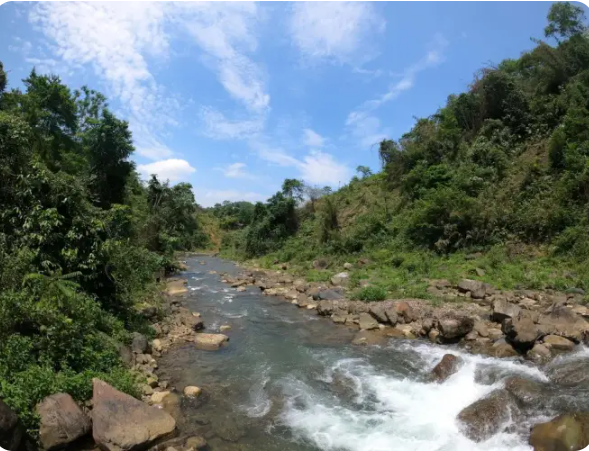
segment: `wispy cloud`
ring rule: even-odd
[[[185,179],[197,170],[189,164],[186,160],[178,159],[168,159],[166,160],[158,161],[150,164],[138,165],[137,168],[140,174],[146,179],[150,177],[153,174],[157,175],[161,180],[168,180],[171,182],[177,182]]]
[[[228,166],[221,168],[214,168],[223,173],[224,176],[228,178],[245,179],[253,180],[258,178],[246,170],[247,165],[241,162],[237,162],[228,165]]]
[[[377,98],[367,101],[356,110],[351,112],[347,117],[346,125],[351,125],[367,117],[373,111],[385,104],[395,99],[401,94],[414,86],[418,74],[427,69],[439,65],[444,59],[443,52],[448,43],[442,35],[436,35],[433,40],[428,51],[425,56],[416,63],[407,68],[403,73],[400,80],[392,84],[386,92]]]
[[[342,183],[346,183],[351,175],[351,171],[346,165],[339,162],[331,154],[317,150],[313,150],[300,159],[292,156],[280,147],[271,146],[258,142],[250,144],[257,153],[259,157],[271,163],[285,167],[291,167],[298,170],[300,178],[309,183],[316,185],[325,185],[336,186]]]
[[[376,55],[371,50],[370,39],[376,33],[384,31],[387,22],[377,15],[371,3],[359,2],[297,2],[292,5],[292,11],[289,25],[289,29],[293,42],[302,54],[304,58],[312,60],[325,60],[338,63],[354,63],[358,65],[358,61],[366,61]]]
[[[228,120],[223,113],[211,107],[202,107],[199,116],[203,126],[202,134],[210,138],[219,140],[230,139],[244,139],[253,137],[262,131],[264,127],[264,116],[255,116],[251,119],[235,120]]]
[[[308,128],[303,130],[303,141],[306,146],[313,148],[320,148],[324,146],[325,142],[325,138],[313,130]]]
[[[139,154],[148,158],[157,159],[169,156],[173,153],[162,141],[156,132],[167,126],[176,124],[173,105],[164,100],[166,96],[162,87],[157,84],[146,62],[146,55],[166,57],[169,45],[168,37],[163,28],[165,16],[163,3],[107,3],[50,2],[37,4],[28,17],[50,40],[53,53],[65,67],[80,67],[89,64],[98,76],[105,82],[110,96],[119,99],[130,120],[130,124]]]

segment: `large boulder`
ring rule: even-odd
[[[543,335],[556,335],[568,338],[576,342],[581,342],[585,340],[589,331],[589,323],[565,306],[557,306],[552,308],[550,314],[541,315],[538,320],[538,328]]]
[[[44,449],[50,450],[62,447],[85,435],[90,432],[92,425],[90,420],[82,411],[69,394],[63,393],[59,393],[46,397],[37,407],[37,412],[40,418],[39,439]]]
[[[200,349],[210,351],[217,350],[224,346],[229,340],[229,336],[222,334],[214,334],[200,333],[196,334],[195,343],[197,348]]]
[[[585,449],[589,444],[589,413],[575,413],[562,415],[548,422],[535,425],[531,431],[529,442],[535,451],[576,451]]]
[[[541,332],[531,316],[522,310],[518,316],[504,320],[502,327],[502,331],[506,336],[506,340],[517,350],[524,353],[532,349],[536,341],[541,336]]]
[[[517,305],[509,302],[505,299],[497,299],[493,301],[492,308],[493,306],[492,320],[501,324],[504,320],[513,318],[518,316],[521,310],[521,308]]]
[[[540,382],[515,376],[505,379],[504,385],[505,389],[517,400],[521,406],[539,408],[543,403],[546,396],[546,385]]]
[[[464,409],[458,414],[458,419],[462,425],[463,433],[472,440],[478,442],[486,440],[502,430],[511,421],[512,413],[518,410],[513,396],[507,390],[501,389],[495,390],[485,397],[475,402]]]
[[[480,290],[484,288],[484,286],[483,282],[478,281],[469,279],[463,279],[458,283],[458,287],[459,291],[464,292],[474,292],[478,290]]]
[[[433,369],[431,373],[431,380],[442,383],[452,375],[457,372],[462,362],[462,359],[452,354],[445,354],[442,359]]]
[[[181,323],[185,326],[195,331],[198,331],[204,329],[204,323],[201,317],[195,317],[189,312],[184,313],[181,318]]]
[[[403,322],[408,324],[418,319],[418,316],[414,310],[409,303],[403,301],[395,304],[395,310],[399,322]]]
[[[16,413],[0,399],[0,446],[6,450],[11,451],[16,451],[20,446],[25,434],[25,430]]]
[[[474,324],[473,319],[469,317],[460,315],[448,315],[438,319],[438,329],[440,333],[440,338],[444,341],[450,342],[453,341],[457,341],[472,331]]]
[[[108,451],[128,451],[147,447],[156,440],[170,434],[175,430],[176,422],[169,414],[155,407],[151,407],[140,401],[128,395],[118,391],[106,383],[98,379],[93,379],[93,409],[92,413],[93,427],[93,437],[97,445],[102,449]]]
[[[183,294],[188,292],[187,283],[187,279],[169,279],[166,283],[166,289],[165,291],[168,295],[173,296]]]
[[[369,307],[369,313],[379,322],[385,324],[389,323],[389,319],[388,319],[385,307],[382,303],[378,302],[376,303],[372,303]],[[395,315],[396,317],[396,312]]]
[[[571,351],[574,349],[575,343],[567,338],[556,335],[548,335],[543,338],[544,344],[550,349],[558,351]]]
[[[578,387],[589,391],[589,361],[585,358],[580,358],[569,361],[561,362],[553,362],[546,370],[547,375],[551,381],[557,384],[570,387]]]

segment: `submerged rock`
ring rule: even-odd
[[[386,342],[386,337],[379,331],[375,331],[361,330],[354,336],[351,343],[355,345],[378,345],[382,344]]]
[[[522,405],[526,407],[539,407],[542,403],[546,395],[546,388],[545,384],[532,380],[519,377],[509,377],[505,382],[505,389]]]
[[[436,382],[442,383],[452,375],[457,372],[462,362],[462,359],[452,354],[445,354],[442,359],[433,369],[431,373],[431,379]]]
[[[562,415],[548,422],[535,425],[532,429],[530,436],[529,442],[535,451],[576,451],[585,449],[589,444],[589,413],[574,413]]]
[[[584,388],[589,389],[589,360],[582,358],[581,358],[570,361],[560,362],[553,362],[546,371],[547,374],[551,381],[557,384],[571,387],[574,386],[581,386]]]
[[[175,421],[169,414],[155,407],[151,407],[144,403],[130,396],[116,390],[112,387],[99,379],[93,379],[93,409],[92,413],[93,427],[93,437],[96,443],[101,449],[109,451],[125,451],[147,446],[155,440],[172,433],[175,429]]]
[[[518,410],[514,399],[508,391],[503,389],[499,389],[492,392],[484,398],[475,402],[461,411],[458,415],[458,420],[462,423],[463,429],[463,433],[472,440],[478,442],[486,440],[502,430],[505,425],[509,422],[514,412]]]

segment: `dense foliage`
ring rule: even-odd
[[[522,54],[520,58],[506,60],[495,66],[481,69],[466,92],[449,97],[446,105],[430,117],[418,119],[414,127],[397,141],[386,140],[379,144],[383,170],[374,176],[368,167],[358,166],[358,174],[348,185],[316,202],[301,203],[288,228],[281,222],[280,234],[269,233],[275,223],[262,216],[248,225],[244,248],[232,248],[239,257],[256,257],[267,253],[266,262],[287,261],[309,267],[309,262],[321,255],[344,261],[360,255],[369,256],[382,272],[384,264],[391,271],[386,277],[386,288],[395,293],[413,280],[420,288],[410,292],[422,294],[422,276],[449,276],[457,266],[470,268],[465,257],[482,252],[478,265],[487,267],[489,282],[514,286],[581,286],[589,289],[587,264],[589,256],[589,40],[582,9],[569,3],[555,3],[550,10],[545,36],[556,44],[535,40],[536,47]],[[371,288],[358,293],[359,299],[383,297],[382,291]],[[513,262],[509,276],[496,264],[498,254],[507,268]],[[577,270],[560,273],[561,264]],[[532,262],[542,262],[544,266],[531,268]],[[290,181],[287,188],[297,187]],[[322,277],[310,272],[309,277]],[[270,203],[257,209],[272,207]]]
[[[38,75],[34,70],[24,82],[24,90],[6,91],[6,74],[0,66],[0,398],[17,410],[29,428],[35,428],[33,408],[43,397],[57,391],[66,391],[81,401],[91,395],[91,377],[98,375],[132,394],[135,382],[131,373],[122,367],[117,348],[128,339],[129,331],[143,326],[136,306],[146,302],[157,302],[156,274],[160,269],[171,264],[173,251],[201,246],[204,238],[198,227],[195,214],[197,207],[189,184],[180,184],[172,187],[153,178],[146,186],[141,182],[129,158],[134,149],[128,125],[110,112],[103,95],[91,90],[72,91],[55,76]]]

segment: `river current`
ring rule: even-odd
[[[203,395],[195,400],[182,399],[180,427],[181,433],[205,435],[212,450],[301,451],[329,450],[348,451],[530,451],[526,436],[531,425],[552,418],[556,412],[544,411],[521,420],[506,423],[502,431],[483,443],[474,443],[462,434],[456,416],[465,407],[502,385],[505,377],[517,375],[546,382],[546,375],[535,366],[518,361],[470,355],[456,348],[431,345],[423,341],[392,339],[384,346],[352,346],[350,341],[356,331],[338,325],[309,311],[298,309],[283,298],[263,296],[257,287],[249,287],[243,293],[222,283],[220,276],[209,272],[237,274],[241,271],[232,263],[208,256],[198,256],[187,259],[189,270],[184,275],[188,280],[187,307],[202,314],[208,332],[218,332],[221,325],[231,325],[229,346],[214,352],[198,350],[190,343],[172,349],[160,359],[160,379],[167,379],[181,391],[185,385],[197,385],[203,389]],[[441,384],[427,382],[427,375],[448,351],[461,356],[465,362],[458,372]],[[589,359],[589,353],[582,349],[568,358]]]

